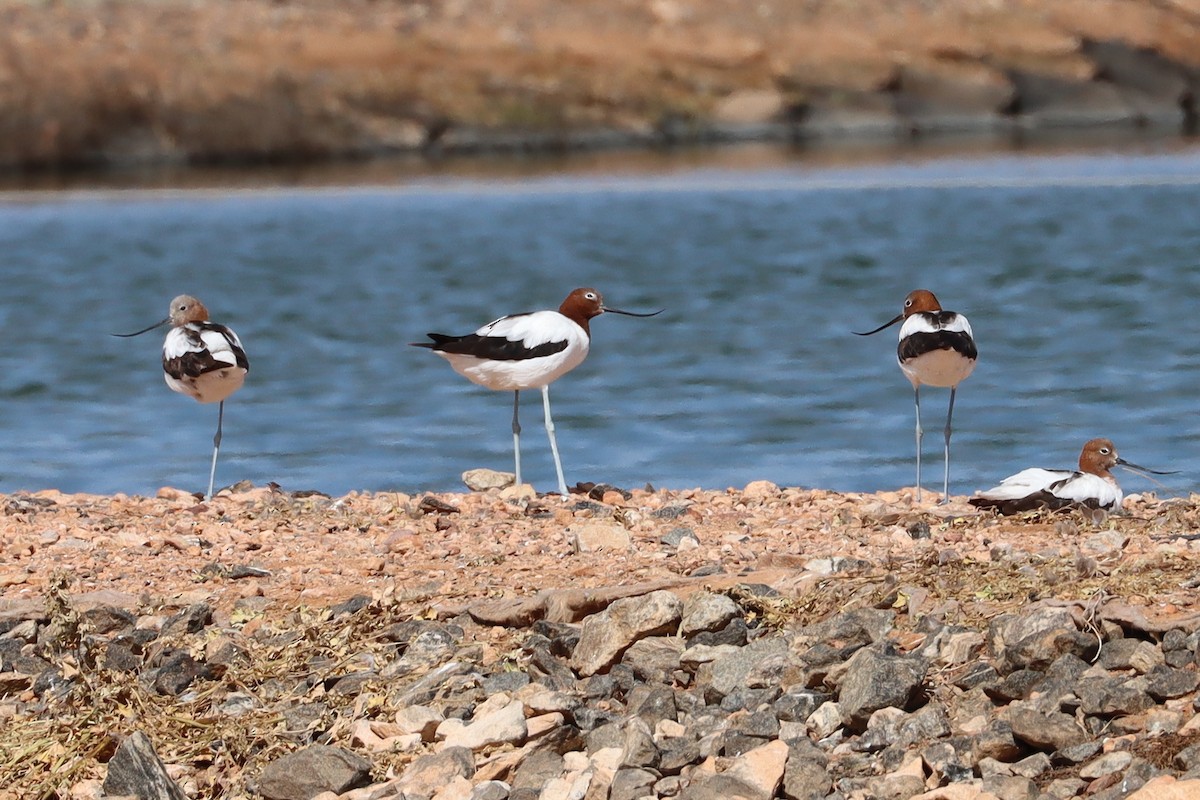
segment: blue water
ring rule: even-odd
[[[912,391],[894,362],[895,328],[867,339],[851,335],[894,317],[907,291],[924,286],[971,320],[980,350],[979,366],[960,390],[955,413],[952,489],[969,493],[1025,466],[1072,466],[1084,439],[1111,436],[1125,458],[1152,468],[1182,470],[1161,493],[1190,492],[1200,475],[1200,149],[1168,153],[953,158],[826,168],[797,164],[740,170],[694,167],[662,173],[418,180],[387,186],[246,191],[68,192],[0,195],[0,327],[7,341],[0,351],[0,489],[149,493],[164,485],[203,490],[217,410],[168,391],[159,372],[160,331],[130,340],[109,337],[160,320],[172,295],[191,292],[241,335],[252,365],[245,387],[227,403],[218,483],[276,481],[286,489],[423,491],[459,489],[461,471],[477,467],[511,469],[510,396],[471,385],[431,352],[407,346],[428,332],[465,333],[503,313],[554,307],[576,285],[596,286],[618,308],[667,311],[651,320],[608,315],[593,321],[593,352],[582,366],[550,388],[567,479],[636,486],[725,488],[758,479],[841,490],[885,490],[913,483]],[[525,476],[544,491],[555,485],[536,391],[523,404]],[[946,391],[925,390],[926,487],[939,487]],[[1125,475],[1127,492],[1156,488],[1138,476]]]

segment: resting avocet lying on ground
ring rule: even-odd
[[[980,493],[967,502],[979,508],[993,508],[1004,515],[1041,508],[1056,509],[1071,507],[1082,507],[1110,511],[1119,507],[1123,499],[1123,492],[1109,469],[1117,465],[1155,474],[1175,474],[1147,469],[1121,459],[1111,440],[1104,438],[1095,438],[1085,443],[1081,452],[1078,471],[1029,468],[1004,479],[999,486]]]

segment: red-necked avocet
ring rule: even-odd
[[[999,486],[980,493],[968,500],[971,505],[981,508],[992,508],[1003,514],[1011,514],[1042,508],[1053,510],[1070,507],[1080,507],[1110,511],[1120,507],[1124,495],[1110,469],[1119,465],[1135,470],[1164,475],[1175,473],[1150,470],[1121,459],[1111,440],[1104,438],[1094,438],[1085,443],[1079,457],[1078,470],[1050,470],[1038,468],[1026,469],[1002,480]]]
[[[459,336],[428,333],[433,342],[413,343],[413,346],[429,348],[449,361],[455,371],[477,384],[493,390],[514,392],[512,429],[514,445],[516,484],[521,485],[520,434],[521,428],[518,419],[519,395],[521,390],[538,388],[542,392],[545,422],[556,469],[559,493],[568,494],[557,446],[547,386],[582,363],[589,352],[590,340],[589,320],[606,312],[638,317],[654,316],[662,311],[641,314],[605,306],[601,293],[591,288],[578,288],[571,292],[556,311],[544,310],[505,316],[491,322],[470,334]]]
[[[237,335],[227,326],[209,321],[207,308],[197,299],[188,295],[179,295],[170,302],[168,317],[144,329],[130,334],[113,334],[122,337],[136,336],[170,323],[172,327],[164,339],[162,362],[165,381],[172,390],[191,397],[202,403],[219,402],[218,422],[215,436],[209,483],[205,499],[210,500],[213,494],[217,458],[222,436],[223,406],[225,399],[242,386],[249,367],[247,356]]]
[[[949,387],[950,395],[944,434],[945,450],[943,495],[941,503],[949,502],[949,474],[951,423],[957,387],[974,369],[978,355],[970,324],[963,314],[944,310],[932,292],[921,289],[908,293],[901,314],[877,329],[856,335],[867,336],[881,331],[902,320],[897,353],[899,366],[914,388],[916,415],[917,480],[916,501],[921,502],[921,445],[923,433],[920,418],[920,386]]]

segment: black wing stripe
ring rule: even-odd
[[[940,330],[933,332],[920,332],[909,335],[900,341],[898,348],[899,359],[903,362],[937,350],[952,350],[969,359],[976,359],[978,354],[974,340],[964,332]]]
[[[216,360],[207,350],[196,352],[189,352],[177,358],[163,360],[164,371],[171,377],[177,380],[182,380],[188,378],[196,378],[206,373],[234,367],[228,361]]]
[[[567,340],[544,343],[531,348],[526,346],[522,341],[514,341],[501,337],[488,337],[471,334],[463,336],[453,336],[431,333],[427,335],[433,340],[432,344],[424,343],[418,346],[425,346],[439,352],[472,356],[483,359],[499,361],[520,361],[552,355],[565,350],[569,344]]]

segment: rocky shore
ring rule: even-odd
[[[1127,498],[1122,513],[1103,518],[1074,513],[1003,518],[977,512],[960,498],[946,506],[914,505],[910,492],[848,495],[758,483],[727,492],[592,489],[570,498],[535,495],[526,487],[444,495],[352,494],[342,498],[237,485],[209,503],[167,488],[154,498],[37,493],[0,497],[0,798],[196,798],[497,800],[934,798],[1167,798],[1200,796],[1200,544],[1200,496],[1163,500],[1143,494]]]
[[[796,142],[896,141],[956,134],[1014,144],[1051,132],[1103,129],[1176,136],[1196,133],[1200,80],[1200,4],[1194,0],[995,0],[967,3],[947,0],[763,0],[752,7],[712,0],[581,0],[567,4],[542,0],[471,3],[461,0],[243,0],[236,3],[124,0],[51,3],[0,1],[0,170],[25,170],[68,167],[313,161],[404,154],[504,153],[755,140]]]

